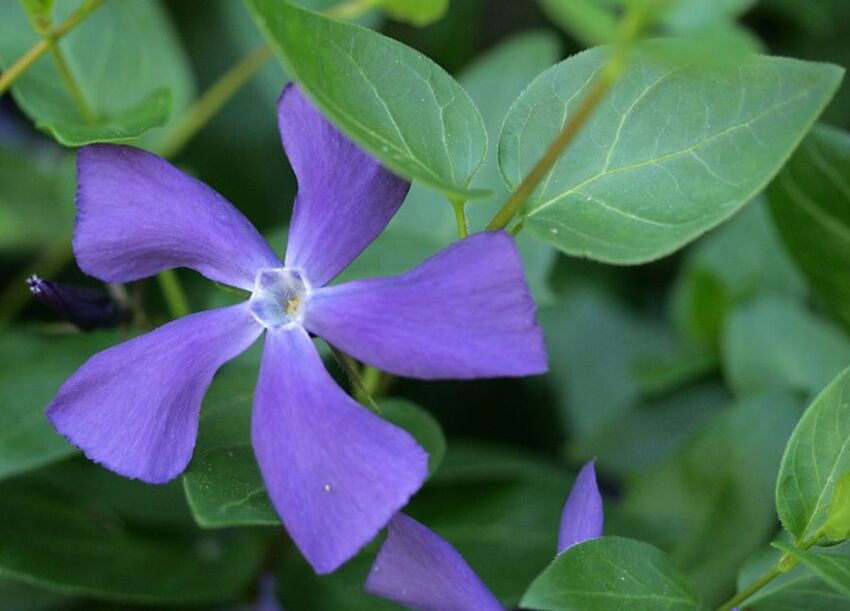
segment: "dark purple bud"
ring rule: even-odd
[[[126,312],[104,291],[75,286],[41,279],[37,275],[32,275],[27,279],[27,283],[32,293],[37,300],[55,310],[61,317],[70,322],[82,330],[87,331],[99,328],[108,328],[116,326],[126,318]]]

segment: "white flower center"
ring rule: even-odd
[[[303,317],[303,309],[310,296],[310,285],[295,271],[283,268],[261,270],[256,274],[254,289],[249,301],[252,313],[259,323],[267,328],[275,328],[301,322]]]

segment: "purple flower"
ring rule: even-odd
[[[178,266],[191,267],[212,280],[251,291],[250,299],[238,305],[190,315],[92,357],[64,385],[46,412],[54,426],[93,460],[122,475],[153,483],[167,482],[186,469],[196,439],[201,401],[218,367],[246,350],[265,331],[265,344],[253,408],[251,441],[272,501],[292,539],[319,573],[332,572],[368,542],[422,485],[427,473],[427,455],[409,434],[363,408],[340,389],[326,371],[310,336],[313,332],[361,360],[395,374],[429,379],[527,375],[546,371],[546,353],[515,245],[506,233],[479,233],[447,248],[404,275],[326,286],[380,233],[401,204],[409,187],[335,130],[294,86],[284,89],[278,107],[281,136],[299,185],[284,264],[250,223],[219,194],[152,154],[128,146],[92,145],[79,150],[75,255],[83,271],[108,282],[128,282]]]
[[[66,320],[77,326],[80,330],[87,331],[99,328],[113,328],[126,319],[127,314],[106,292],[41,279],[37,275],[32,275],[26,280],[31,292],[38,301],[50,307]]]
[[[420,523],[400,513],[389,522],[387,536],[373,564],[365,586],[367,592],[396,602],[418,611],[502,611],[503,607],[453,546]],[[567,499],[562,516],[558,546],[558,555],[571,546],[602,535],[603,511],[592,460],[583,467]],[[571,544],[564,548],[565,537]]]

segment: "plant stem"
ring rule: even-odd
[[[349,0],[333,7],[324,12],[326,15],[337,19],[348,20],[354,20],[373,8],[378,4],[378,0]]]
[[[192,106],[178,121],[169,138],[160,149],[159,154],[164,158],[174,157],[207,123],[248,81],[274,54],[268,45],[263,45],[241,60],[226,72],[208,89],[204,92]]]
[[[469,234],[469,227],[465,207],[466,201],[461,199],[450,198],[450,201],[455,213],[456,217],[459,239],[465,239]]]
[[[47,34],[45,37],[57,68],[86,124],[90,124],[94,123],[95,117],[81,90],[67,64],[58,45],[58,41],[54,38],[52,34]]]
[[[783,574],[784,571],[780,570],[779,565],[773,567],[758,578],[749,586],[718,608],[718,611],[728,611],[741,604],[777,577]]]
[[[191,313],[191,308],[174,269],[167,269],[157,275],[157,279],[166,301],[166,303],[173,318],[179,318]]]
[[[50,44],[47,39],[42,39],[21,57],[0,76],[0,96],[4,93],[13,83],[43,55],[50,49]],[[103,0],[91,0],[85,3],[72,15],[65,21],[54,29],[50,37],[55,43],[81,22],[90,14],[102,5]]]
[[[559,135],[549,146],[541,158],[535,165],[516,190],[514,190],[486,228],[491,231],[505,228],[519,211],[527,199],[542,180],[554,166],[561,155],[574,140],[600,103],[619,77],[620,69],[612,68],[603,71],[591,90],[584,98],[576,111],[565,124]],[[613,62],[608,66],[620,66]]]

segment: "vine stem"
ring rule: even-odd
[[[85,122],[88,124],[94,123],[95,117],[83,93],[68,66],[64,58],[56,40],[51,33],[44,35],[56,66],[62,78]]]
[[[274,55],[269,45],[262,45],[229,69],[211,86],[198,99],[180,119],[172,132],[171,136],[160,148],[159,154],[163,157],[168,158],[175,156],[209,121],[259,70]]]
[[[170,312],[173,318],[179,318],[190,314],[192,310],[174,269],[168,269],[157,274],[157,279]]]
[[[742,603],[764,587],[774,579],[783,574],[783,572],[778,565],[773,567],[758,578],[748,587],[742,591],[718,608],[718,611],[729,611]]]
[[[456,217],[458,232],[458,236],[461,240],[469,236],[469,227],[465,205],[466,204],[465,200],[450,198],[450,201],[455,213]]]
[[[584,98],[576,111],[565,124],[561,132],[552,142],[539,160],[517,188],[512,193],[485,229],[490,231],[504,229],[509,224],[544,177],[548,174],[562,154],[574,140],[609,91],[617,81],[622,70],[620,62],[612,62],[597,79],[592,89]]]
[[[49,37],[44,38],[21,57],[0,76],[0,95],[4,94],[12,84],[42,56],[50,50],[51,44],[49,40],[56,42],[78,25],[90,14],[103,4],[103,0],[91,0],[86,2],[71,16],[53,30]]]

